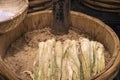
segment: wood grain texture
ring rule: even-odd
[[[29,4],[30,7],[33,6],[39,5],[45,3],[52,1],[50,0],[33,0],[35,1],[30,1]]]
[[[15,15],[13,16],[8,19],[1,21],[0,22],[0,34],[6,33],[7,32],[15,28],[25,17],[27,13],[28,3],[28,1],[26,0],[10,0],[4,1],[6,0],[0,0],[0,9],[2,12],[7,11],[11,12]],[[7,12],[6,14],[2,14],[6,16],[7,14],[8,16]]]
[[[118,0],[109,0],[111,1],[107,0],[80,0],[83,4],[93,9],[95,9],[101,11],[111,12],[115,12],[120,13],[120,1]]]
[[[120,0],[95,0],[93,1],[98,1],[106,3],[111,3],[114,4],[112,3],[120,4]]]
[[[30,13],[35,11],[39,11],[49,9],[52,7],[52,0],[29,0],[29,8],[28,12]]]
[[[89,16],[82,13],[75,12],[71,12],[71,19],[72,29],[76,29],[82,31],[84,33],[89,35],[94,39],[100,42],[105,45],[105,46],[108,50],[111,53],[112,57],[110,61],[104,70],[100,73],[95,76],[91,77],[92,80],[106,80],[110,79],[111,80],[113,78],[110,76],[114,75],[115,72],[118,71],[120,62],[120,43],[118,38],[114,31],[108,26],[99,20],[95,18]],[[17,27],[15,29],[8,32],[4,34],[0,35],[0,57],[1,55],[0,62],[0,71],[5,75],[11,80],[18,80],[19,75],[15,75],[15,73],[10,70],[9,69],[8,64],[4,64],[3,58],[4,60],[5,53],[10,44],[23,34],[26,32],[37,29],[39,29],[43,28],[47,26],[51,26],[52,24],[52,12],[50,11],[42,11],[38,12],[29,14],[23,22]]]
[[[113,9],[120,9],[120,3],[119,5],[115,4],[117,5],[114,4],[111,4],[98,1],[86,0],[84,0],[84,2],[92,5],[104,8]]]

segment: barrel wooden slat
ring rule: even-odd
[[[119,8],[118,10],[111,9],[107,9],[98,7],[96,7],[86,3],[82,3],[85,5],[93,9],[101,11],[109,12],[113,12],[120,13],[120,12]]]
[[[44,3],[40,4],[42,3],[34,5],[30,5],[29,8],[33,8],[40,7],[45,7],[50,4],[52,4],[50,2],[46,2]]]
[[[2,61],[4,60],[0,60],[0,69],[1,73],[2,73],[10,79],[8,80],[19,80],[19,79],[18,75],[17,75],[9,69],[8,65],[7,65]]]
[[[50,0],[45,0],[41,1],[43,0],[38,1],[34,0],[36,1],[30,1],[29,4],[30,7],[38,5],[41,6],[39,5],[44,5],[46,3],[50,2]]]
[[[30,1],[29,3],[30,5],[43,3],[45,2],[52,1],[50,0],[33,0],[35,1]]]
[[[120,2],[119,4],[120,1],[116,2],[116,4],[113,0],[113,3],[111,2],[112,0],[109,2],[107,1],[109,0],[106,0],[106,2],[103,0],[81,0],[82,3],[87,6],[94,9],[102,11],[113,12],[118,12],[119,14],[120,10]]]
[[[84,2],[85,2],[92,5],[105,8],[112,9],[120,9],[120,4],[119,6],[117,5],[112,4],[114,5],[111,4],[98,2],[99,1],[94,1],[84,0]]]
[[[51,0],[29,0],[29,8],[28,12],[32,12],[44,10],[48,9],[52,7],[52,3]]]
[[[33,12],[38,11],[49,9],[51,9],[52,3],[47,3],[49,4],[44,4],[44,6],[41,5],[41,6],[38,5],[37,7],[37,5],[33,7],[28,10],[29,13]]]
[[[93,1],[98,1],[108,3],[115,3],[120,4],[120,0],[95,0]]]

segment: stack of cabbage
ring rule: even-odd
[[[38,60],[35,67],[34,74],[34,80],[87,80],[92,76],[98,73],[105,68],[105,61],[104,54],[105,50],[103,45],[100,43],[96,41],[90,41],[90,40],[86,38],[80,37],[79,40],[66,40],[63,42],[57,41],[54,39],[48,40],[45,42],[40,42],[39,45],[39,54],[37,56],[37,60]]]

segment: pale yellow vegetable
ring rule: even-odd
[[[41,62],[42,66],[41,64],[41,69],[40,69],[42,73],[41,75],[41,79],[48,80],[50,79],[52,74],[52,69],[51,71],[52,67],[53,59],[54,54],[53,50],[54,52],[53,48],[55,41],[55,39],[50,39],[52,40],[47,40],[45,43],[43,53],[41,58]]]
[[[79,38],[80,45],[81,49],[81,58],[80,56],[82,65],[84,75],[84,79],[86,80],[89,79],[91,74],[90,73],[90,41],[86,38],[81,38],[83,37]]]
[[[80,67],[80,63],[78,57],[77,53],[78,55],[78,46],[77,48],[78,42],[74,40],[73,39],[70,43],[69,54],[70,56],[73,60],[75,64],[78,68]]]
[[[90,57],[94,59],[91,59],[91,65],[92,71],[92,75],[95,75],[105,68],[105,63],[104,50],[105,50],[103,45],[100,43],[96,41],[91,41],[91,47],[92,49],[90,50],[93,50],[93,55],[92,56],[94,57]],[[91,51],[91,53],[92,53],[92,52]]]
[[[40,42],[39,44],[39,48],[38,60],[34,63],[37,64],[38,64],[35,69],[37,71],[34,71],[34,76],[35,77],[31,76],[32,80],[34,77],[34,80],[88,80],[91,76],[95,75],[101,71],[105,68],[105,58],[104,56],[105,50],[104,46],[100,43],[96,41],[90,41],[90,40],[86,38],[80,37],[78,41],[76,40],[66,40],[62,43],[61,41],[57,41],[54,39],[47,40],[46,42]]]
[[[73,76],[72,78],[73,74],[73,71],[72,66],[70,61],[68,59],[67,64],[67,68],[69,77],[68,80],[73,80]]]
[[[67,39],[69,40],[65,40],[63,44],[63,54],[66,55],[66,51],[67,53],[69,46],[70,48],[70,41],[72,40]],[[63,57],[64,57],[64,56],[63,55]]]
[[[41,64],[42,60],[41,59],[43,54],[45,53],[43,52],[45,43],[44,42],[40,42],[39,44],[39,48],[38,61],[38,75],[36,79],[37,80],[39,80],[41,77],[42,71],[41,73],[41,68],[42,62]]]
[[[69,76],[67,66],[67,58],[64,58],[62,62],[62,73],[61,80],[68,80],[69,78]]]
[[[70,46],[70,40],[65,40],[63,44],[63,51],[62,64],[62,73],[61,80],[68,80],[69,79],[68,66],[67,68],[68,63],[67,60],[68,62],[67,56],[68,58],[68,50]]]
[[[57,41],[55,45],[55,59],[56,67],[55,65],[56,73],[55,74],[56,80],[60,80],[62,73],[62,60],[63,52],[62,43],[59,41]]]
[[[62,62],[63,51],[62,44],[60,41],[57,41],[55,45],[55,54],[56,60],[56,64],[58,68],[61,68]]]
[[[72,65],[71,66],[73,70],[74,74],[75,80],[80,80],[80,63],[78,57],[77,53],[78,55],[78,42],[74,40],[71,40],[70,44],[69,53],[68,51],[69,55],[69,60],[67,61],[71,61]]]
[[[97,72],[97,68],[96,55],[96,48],[95,50],[96,41],[90,41],[90,57],[91,65],[90,63],[91,70],[91,74],[92,76],[96,74]]]
[[[105,68],[105,64],[104,51],[104,46],[100,43],[97,42],[96,47],[96,56],[97,60],[95,61],[98,61],[98,65],[97,72],[98,73],[104,69]]]

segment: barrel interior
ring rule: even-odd
[[[87,34],[93,38],[93,39],[98,41],[102,43],[110,53],[112,55],[111,59],[106,67],[102,72],[97,75],[92,78],[94,79],[108,79],[116,70],[115,68],[117,67],[119,62],[115,62],[118,55],[119,46],[119,42],[118,38],[112,29],[110,28],[105,24],[99,20],[95,18],[88,16],[82,13],[75,12],[71,12],[71,23],[72,29],[76,29],[83,32],[85,34]],[[41,11],[43,12],[38,12],[29,14],[21,24],[13,30],[6,33],[2,35],[0,35],[0,53],[3,60],[4,60],[4,58],[8,48],[9,48],[10,44],[20,37],[20,36],[29,31],[45,28],[47,26],[52,26],[52,12],[50,11]],[[15,74],[11,74],[12,72],[10,69],[9,71],[11,75],[4,73],[5,71],[3,70],[2,72],[8,77]],[[108,74],[105,76],[104,76],[107,72]],[[8,66],[7,63],[6,66]],[[6,70],[8,70],[7,67]],[[15,73],[14,71],[13,73]]]

